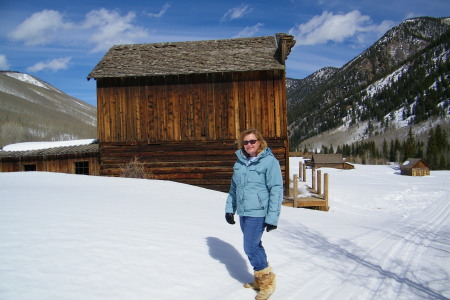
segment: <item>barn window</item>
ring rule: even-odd
[[[82,161],[78,162],[75,162],[75,174],[89,175],[89,162],[87,161]]]
[[[36,164],[29,164],[22,166],[24,167],[24,171],[36,171]]]

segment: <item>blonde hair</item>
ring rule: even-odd
[[[243,145],[243,141],[244,137],[250,134],[254,134],[259,142],[260,142],[260,146],[257,152],[258,154],[262,151],[267,147],[267,143],[260,132],[257,129],[251,128],[248,129],[240,133],[240,136],[237,142],[238,146],[238,149],[241,149],[245,151]]]

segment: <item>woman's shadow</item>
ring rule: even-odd
[[[249,273],[246,260],[239,253],[232,245],[214,237],[208,237],[206,238],[210,256],[215,259],[224,264],[231,277],[242,283],[249,282],[253,282],[253,275]]]

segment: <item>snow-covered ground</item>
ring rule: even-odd
[[[182,184],[164,181],[87,176],[37,172],[0,173],[0,299],[196,299],[253,299],[256,292],[242,287],[243,283],[252,279],[252,270],[242,249],[242,236],[238,224],[231,226],[224,221],[224,209],[226,194]],[[324,169],[330,176],[330,212],[283,207],[278,229],[263,235],[263,242],[277,277],[277,289],[271,300],[304,299],[450,299],[450,171],[432,171],[430,176],[422,177],[400,176],[398,170],[389,166],[371,166],[357,165],[355,170]],[[297,173],[298,159],[291,158],[291,174]]]

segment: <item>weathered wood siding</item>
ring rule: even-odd
[[[146,143],[101,143],[102,171],[102,175],[113,176],[120,176],[121,169],[135,157],[139,158],[140,162],[145,163],[146,172],[154,179],[170,180],[223,191],[228,191],[230,185],[234,162],[236,161],[235,151],[237,150],[234,139],[212,142],[172,142],[148,144]],[[280,162],[284,179],[286,177],[286,162],[285,151],[289,148],[285,144],[284,140],[267,140],[274,154]]]
[[[97,78],[98,137],[101,142],[145,141],[149,143],[156,142],[183,141],[203,141],[235,139],[239,132],[250,127],[259,128],[266,137],[287,138],[286,99],[284,70],[253,72],[182,75],[168,76],[116,78]]]
[[[430,170],[429,166],[422,161],[420,161],[418,162],[412,166],[407,168],[401,168],[401,175],[416,176],[425,176],[430,175]]]
[[[251,127],[259,129],[268,141],[270,147],[280,161],[287,186],[288,153],[285,70],[259,71],[144,77],[110,78],[97,78],[98,135],[101,161],[101,175],[118,176],[122,167],[135,156],[148,163],[148,170],[156,178],[172,180],[225,191],[229,188],[236,148],[235,142],[241,131]]]
[[[86,161],[89,162],[89,175],[100,175],[100,165],[98,156],[93,157],[74,158],[60,157],[49,158],[39,157],[23,159],[6,159],[1,161],[0,166],[0,172],[19,172],[25,170],[25,165],[36,165],[36,171],[53,172],[75,174],[75,162],[82,162]]]

